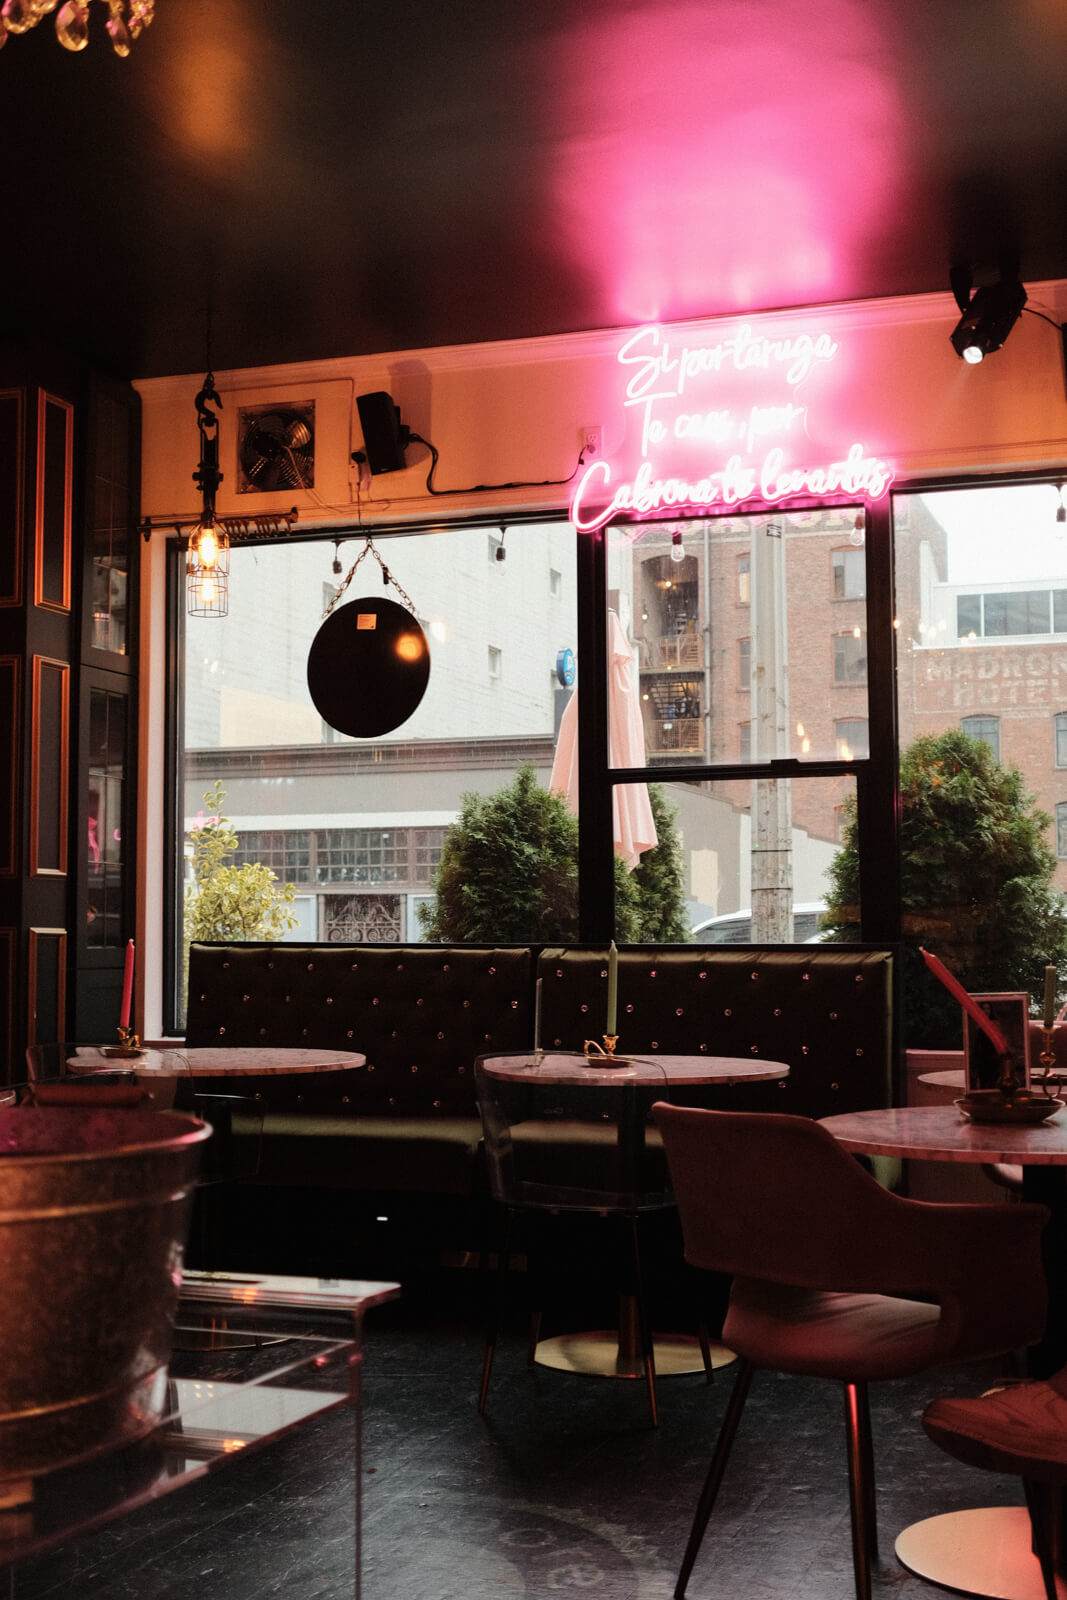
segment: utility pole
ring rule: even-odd
[[[751,676],[751,756],[758,764],[789,756],[789,727],[787,601],[784,523],[754,520],[750,560]],[[791,784],[787,778],[757,778],[752,783],[751,812],[752,855],[751,860],[752,943],[793,943],[793,902]]]

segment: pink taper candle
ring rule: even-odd
[[[135,949],[132,938],[126,946],[123,984],[119,1026],[123,1028],[129,1028],[131,1015],[134,962]]]
[[[1000,1055],[1010,1055],[1010,1048],[1004,1034],[938,958],[931,953],[920,947],[920,951],[928,968],[942,983],[987,1035]]]

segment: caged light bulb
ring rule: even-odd
[[[218,558],[218,541],[214,526],[210,523],[205,523],[199,530],[195,539],[197,560],[200,566],[210,568],[216,565]]]

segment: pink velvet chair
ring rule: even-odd
[[[867,1382],[913,1374],[945,1361],[989,1357],[1036,1341],[1044,1330],[1046,1298],[1039,1239],[1048,1213],[1041,1205],[936,1204],[902,1199],[884,1190],[819,1124],[800,1117],[690,1109],[659,1103],[652,1109],[664,1142],[682,1224],[687,1260],[696,1267],[733,1275],[723,1339],[740,1357],[737,1376],[698,1506],[674,1593],[681,1600],[714,1505],[755,1369],[835,1379],[844,1385],[855,1589],[860,1600],[870,1596],[870,1566],[877,1553],[874,1483]]]

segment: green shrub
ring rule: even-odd
[[[1044,835],[1051,817],[1037,809],[1018,768],[998,762],[986,743],[954,729],[916,739],[901,756],[901,859],[903,1040],[911,1047],[959,1048],[962,1037],[960,1008],[926,970],[918,950],[921,945],[935,952],[971,992],[1026,991],[1041,997],[1046,962],[1061,967],[1067,955],[1067,918],[1062,895],[1052,886],[1057,860]],[[830,886],[824,936],[833,941],[859,938],[859,869],[855,801],[847,802],[843,845],[828,871]]]
[[[578,823],[561,795],[539,787],[532,765],[523,765],[509,784],[490,795],[464,794],[458,821],[449,828],[433,883],[434,901],[419,907],[418,916],[426,939],[446,943],[572,943],[578,939]],[[674,825],[675,810],[667,805],[656,786],[649,788],[660,843],[643,857],[632,874],[615,855],[615,938],[621,943],[654,942],[689,938],[682,887],[680,842]]]
[[[271,868],[259,863],[230,864],[229,859],[238,848],[238,836],[222,813],[225,792],[218,780],[203,796],[209,813],[190,827],[192,880],[185,888],[183,925],[184,969],[187,973],[189,943],[196,941],[242,941],[276,939],[295,925],[297,919],[290,909],[296,893],[293,884],[279,885]]]

